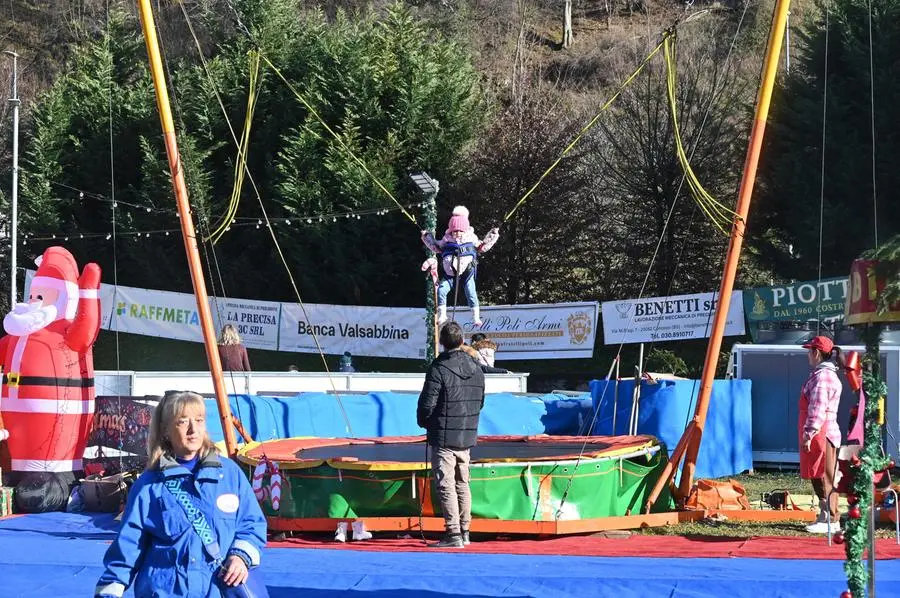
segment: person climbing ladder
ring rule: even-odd
[[[469,223],[469,210],[463,206],[456,206],[453,210],[445,235],[437,241],[430,231],[422,230],[422,242],[431,250],[440,256],[438,292],[438,324],[441,325],[447,321],[447,298],[451,289],[456,285],[462,285],[468,304],[473,309],[473,322],[475,326],[481,326],[480,312],[476,286],[476,279],[478,256],[490,250],[499,238],[499,229],[495,227],[490,230],[483,240],[479,239]]]

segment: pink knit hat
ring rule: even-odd
[[[456,231],[468,231],[470,227],[468,218],[469,214],[469,210],[463,206],[456,206],[453,210],[448,226],[448,232],[452,233]]]

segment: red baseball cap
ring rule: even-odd
[[[807,343],[803,345],[803,348],[820,350],[824,353],[829,353],[834,349],[834,344],[832,340],[826,336],[821,336],[821,335],[813,338]]]

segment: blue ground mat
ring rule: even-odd
[[[342,596],[352,598],[555,597],[664,598],[792,598],[835,597],[846,588],[841,561],[746,559],[699,559],[576,557],[449,553],[398,553],[279,548],[264,552],[265,574],[272,598]],[[90,596],[102,570],[101,559],[114,534],[115,524],[109,515],[48,514],[13,518],[0,522],[0,597]],[[878,591],[880,596],[900,596],[900,561],[879,561],[877,567]]]

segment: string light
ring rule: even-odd
[[[349,212],[327,213],[300,217],[298,222],[309,225],[325,223],[329,219],[335,224],[339,218],[360,220],[366,215],[383,216],[399,210],[399,208],[377,208]],[[262,219],[254,217],[240,217],[231,220],[231,224],[224,230],[229,231],[234,227],[248,227],[252,226],[259,230],[265,224],[266,228],[275,227],[280,223],[292,227],[297,218],[276,218],[264,223]],[[149,238],[153,234],[162,234],[169,237],[171,233],[179,233],[181,229],[159,229],[147,231],[117,231],[117,236],[138,238],[142,237]],[[64,236],[64,241],[69,241],[70,237],[77,234],[79,239],[94,239],[103,238],[108,241],[112,239],[112,234],[107,232],[95,233],[70,232]],[[29,241],[43,241],[56,240],[59,233],[48,233],[23,233],[23,246]],[[406,208],[424,207],[425,203],[415,203],[404,206]],[[144,207],[148,212],[152,212],[152,208]],[[118,201],[113,203],[114,208]]]
[[[292,218],[274,219],[291,227],[293,219],[306,220],[307,225],[317,221],[323,223],[330,218],[335,222],[337,218],[343,217],[347,219],[354,218],[359,219],[365,215],[371,215],[382,216],[402,209],[423,208],[427,202],[418,202],[402,206],[382,207],[340,212],[334,212],[296,216]],[[114,200],[104,195],[82,189],[56,181],[49,181],[50,184],[77,192],[80,200],[87,198],[111,203],[113,208],[119,208],[120,204],[126,207],[141,210],[149,214],[156,212],[160,214],[174,214],[180,219],[180,213],[174,209],[159,208],[153,205],[129,203],[120,199]],[[68,201],[64,198],[53,198],[58,201]],[[232,219],[232,224],[236,223]]]

